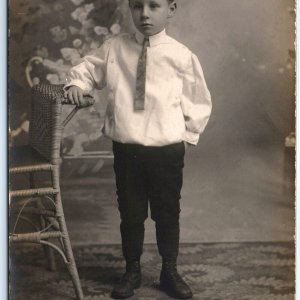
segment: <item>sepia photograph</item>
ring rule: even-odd
[[[10,300],[90,300],[113,299],[152,300],[184,299],[209,300],[295,300],[295,160],[296,136],[295,120],[296,0],[9,0],[8,5],[8,216],[8,292]]]

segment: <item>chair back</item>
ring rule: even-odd
[[[29,129],[29,142],[32,147],[53,164],[59,164],[60,160],[60,149],[62,133],[61,116],[63,97],[63,85],[38,84],[32,88],[32,92],[31,113]]]

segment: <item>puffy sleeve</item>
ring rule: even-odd
[[[212,105],[211,100],[211,96],[206,84],[204,77],[202,68],[198,59],[197,56],[191,53],[187,66],[183,74],[183,92],[181,100],[181,104],[185,120],[186,130],[184,140],[190,144],[197,145],[200,135],[204,130],[209,119],[211,112]]]
[[[111,44],[111,40],[106,40],[101,47],[96,50],[94,54],[86,56],[82,58],[82,62],[75,66],[71,68],[66,78],[67,84],[63,87],[66,89],[71,86],[76,86],[80,87],[83,91],[87,93],[96,88],[101,89],[105,87],[106,83],[106,72],[107,60],[109,51]]]

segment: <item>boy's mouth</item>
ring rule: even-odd
[[[141,26],[144,27],[149,27],[153,25],[149,23],[148,23],[142,23]]]

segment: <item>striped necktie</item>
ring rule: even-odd
[[[149,47],[149,39],[145,38],[143,42],[143,45],[141,54],[138,61],[137,72],[136,87],[134,103],[134,110],[137,111],[144,110],[145,102],[145,96],[146,76],[146,65],[147,47]]]

